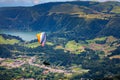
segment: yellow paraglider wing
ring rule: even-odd
[[[41,33],[40,33],[36,35],[39,43],[40,43],[41,39],[40,40]]]

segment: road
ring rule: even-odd
[[[49,66],[49,67],[44,65],[36,64],[34,62],[36,58],[35,57],[31,57],[28,62],[30,65],[34,66],[45,69],[49,70],[49,71],[54,73],[58,73],[71,74],[71,73],[66,70],[58,69],[53,68]]]

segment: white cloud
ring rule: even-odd
[[[39,4],[40,2],[40,0],[33,0],[34,5],[35,4]]]
[[[0,6],[29,6],[34,5],[33,2],[33,0],[0,0]]]

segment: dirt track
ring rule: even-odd
[[[37,67],[49,70],[49,71],[54,73],[58,73],[71,74],[71,73],[65,70],[52,68],[44,65],[36,64],[32,62],[35,60],[35,57],[31,57],[28,62],[29,64]]]

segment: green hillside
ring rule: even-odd
[[[44,48],[36,39],[31,41],[23,41],[20,37],[9,35],[4,34],[0,34],[0,80],[27,80],[31,79],[36,80],[105,80],[109,79],[110,80],[115,80],[113,79],[119,80],[120,70],[120,13],[120,2],[109,1],[107,2],[98,2],[82,1],[76,0],[78,1],[64,2],[56,2],[41,4],[29,7],[0,7],[0,30],[31,31],[37,31],[42,32],[43,30],[47,34],[46,38],[46,42]]]
[[[54,34],[60,37],[66,37],[70,39],[75,39],[74,35],[75,36],[76,35],[79,37],[76,39],[87,39],[94,38],[97,36],[113,36],[119,38],[120,38],[119,34],[118,36],[120,30],[119,27],[119,22],[118,22],[120,17],[119,13],[120,3],[118,2],[98,2],[80,1],[74,1],[70,2],[59,2],[51,3],[41,4],[31,7],[13,7],[7,8],[4,7],[0,8],[0,18],[1,16],[0,24],[0,28],[3,29],[15,30],[24,31],[46,31],[56,33]],[[113,33],[110,33],[113,28],[115,28],[114,29]],[[62,33],[59,33],[60,32]]]
[[[13,45],[13,44],[21,42],[22,39],[21,39],[17,37],[12,36],[8,35],[10,36],[4,34],[0,34],[0,44],[9,44]]]
[[[0,38],[0,44],[12,44],[19,43],[19,40],[13,39],[9,39],[5,40],[1,35]]]

